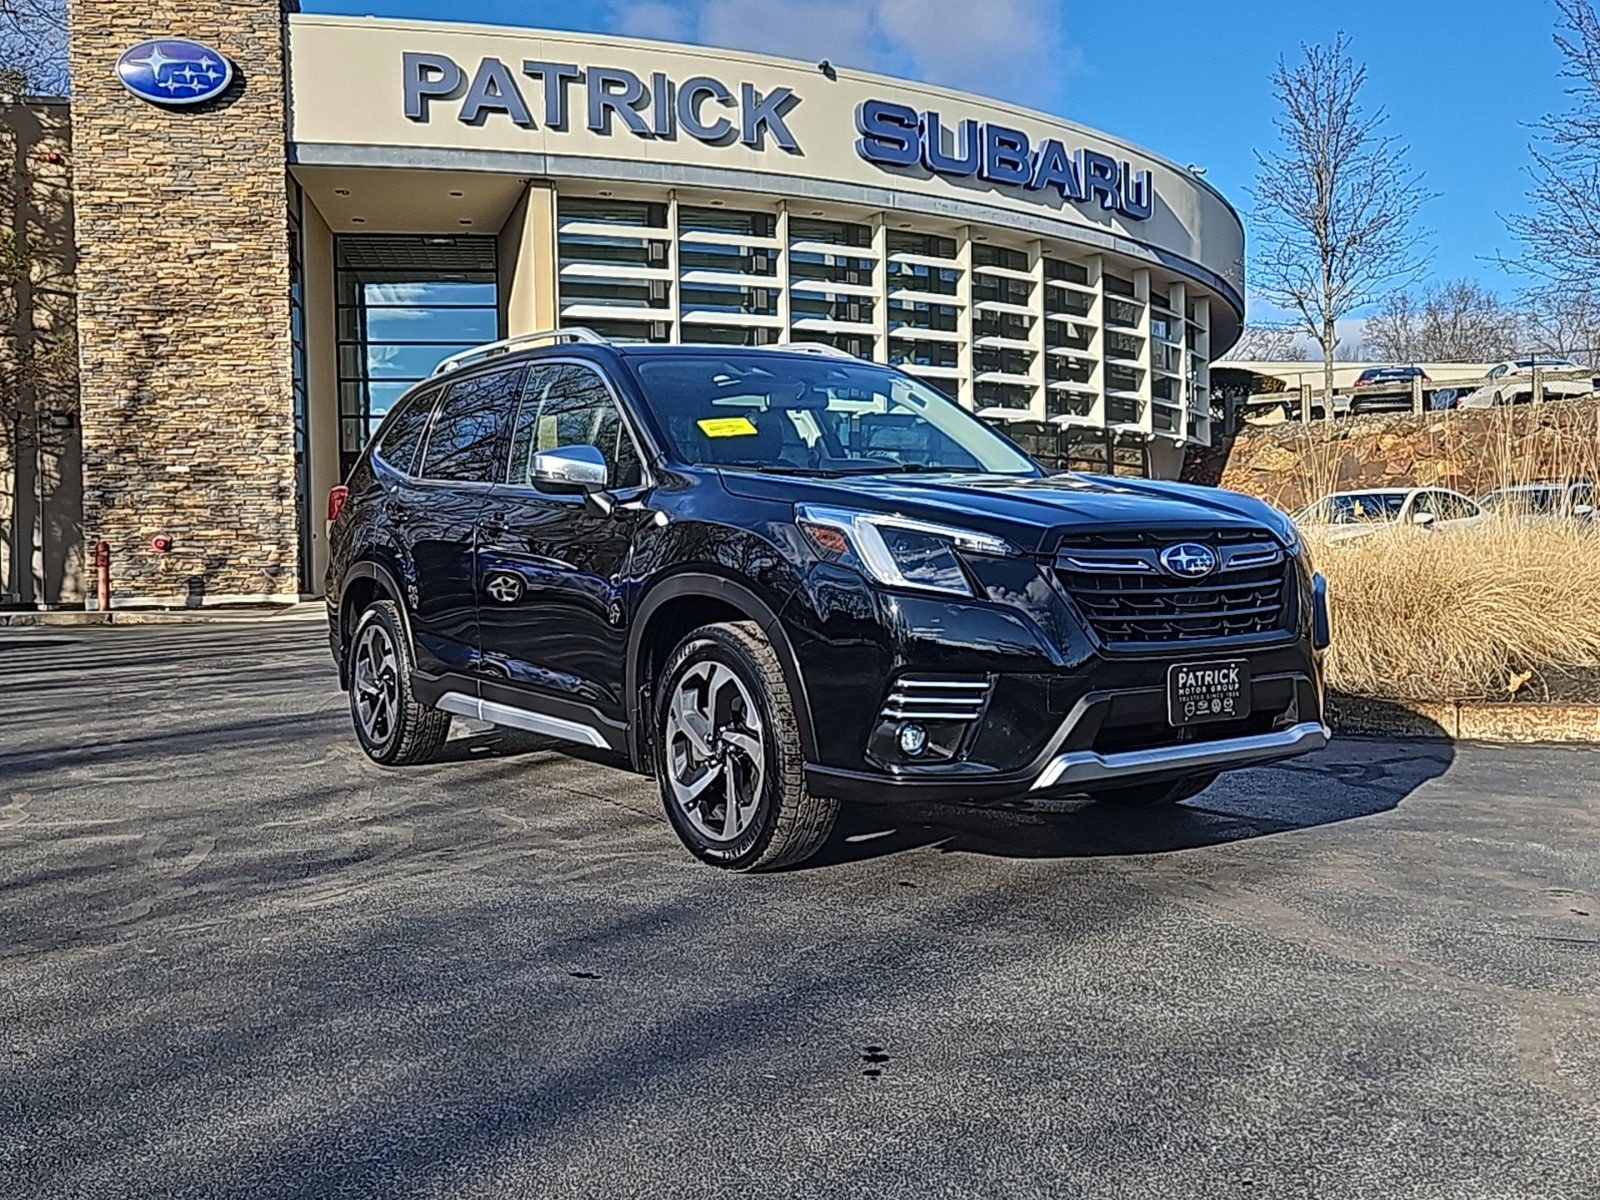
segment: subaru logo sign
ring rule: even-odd
[[[121,83],[134,95],[149,102],[167,106],[194,105],[216,97],[228,87],[233,77],[232,63],[217,50],[202,43],[180,38],[159,38],[143,42],[123,52],[117,61],[116,70]]]
[[[1216,553],[1208,547],[1198,543],[1186,542],[1168,546],[1159,553],[1158,560],[1162,568],[1168,573],[1177,577],[1194,579],[1208,575],[1216,569],[1218,562]]]

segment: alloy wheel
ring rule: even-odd
[[[394,643],[387,629],[380,622],[372,621],[362,630],[356,646],[353,677],[356,717],[369,744],[380,747],[394,734],[400,703],[398,661]]]
[[[675,803],[696,832],[709,842],[729,844],[741,836],[756,818],[766,776],[766,758],[760,713],[744,683],[734,671],[719,662],[697,663],[682,675],[667,707],[664,752],[667,781]]]

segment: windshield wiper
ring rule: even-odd
[[[732,464],[737,469],[752,470],[758,473],[830,478],[850,472],[834,469],[808,467],[790,464]]]
[[[828,468],[818,468],[779,463],[756,465],[749,468],[761,473],[778,474],[789,474],[808,477],[836,478],[849,476],[899,473],[942,473],[954,470],[954,468],[916,463],[895,463],[886,461],[881,463],[859,464]]]

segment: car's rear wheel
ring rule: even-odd
[[[1175,781],[1171,780],[1098,790],[1090,793],[1091,798],[1097,802],[1124,808],[1139,808],[1175,804],[1193,797],[1209,787],[1219,777],[1217,772],[1185,776]]]
[[[375,762],[385,765],[411,765],[429,761],[438,755],[449,735],[450,715],[422,704],[414,695],[411,684],[413,661],[398,606],[392,601],[378,601],[362,611],[350,640],[348,668],[350,706],[357,738],[366,754]]]
[[[748,871],[773,869],[801,862],[823,846],[837,818],[838,802],[808,793],[794,707],[775,652],[756,624],[740,622],[704,626],[688,634],[671,654],[658,682],[655,721],[656,770],[666,815],[684,845],[702,861],[723,868]]]

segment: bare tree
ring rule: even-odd
[[[0,0],[0,94],[63,94],[67,91],[66,0]]]
[[[1288,325],[1261,323],[1247,323],[1243,328],[1239,339],[1220,361],[1237,362],[1259,362],[1304,361],[1307,356],[1306,348],[1300,343],[1297,328]]]
[[[1382,131],[1387,118],[1382,109],[1368,115],[1359,101],[1367,70],[1354,62],[1342,32],[1329,47],[1302,46],[1303,59],[1292,65],[1280,59],[1271,80],[1282,111],[1276,123],[1281,145],[1270,154],[1257,153],[1258,176],[1253,189],[1255,245],[1254,286],[1264,298],[1296,315],[1301,327],[1322,352],[1325,394],[1332,395],[1333,366],[1339,347],[1336,323],[1416,281],[1424,266],[1420,233],[1413,227],[1417,210],[1428,197],[1417,175],[1406,166],[1407,147]]]
[[[1590,0],[1555,0],[1561,19],[1554,41],[1564,60],[1562,73],[1571,102],[1567,112],[1548,115],[1535,124],[1540,140],[1530,148],[1532,185],[1528,195],[1530,211],[1508,218],[1509,231],[1523,244],[1523,253],[1510,264],[1548,281],[1569,286],[1587,285],[1600,271],[1600,18]]]
[[[1405,291],[1392,294],[1365,323],[1364,338],[1366,354],[1373,359],[1403,363],[1493,361],[1513,355],[1519,343],[1520,314],[1491,291],[1466,278],[1428,284],[1419,297]]]
[[[1585,363],[1593,363],[1600,351],[1600,293],[1594,286],[1547,284],[1524,293],[1521,299],[1521,331],[1520,348],[1526,352],[1573,359]]]

